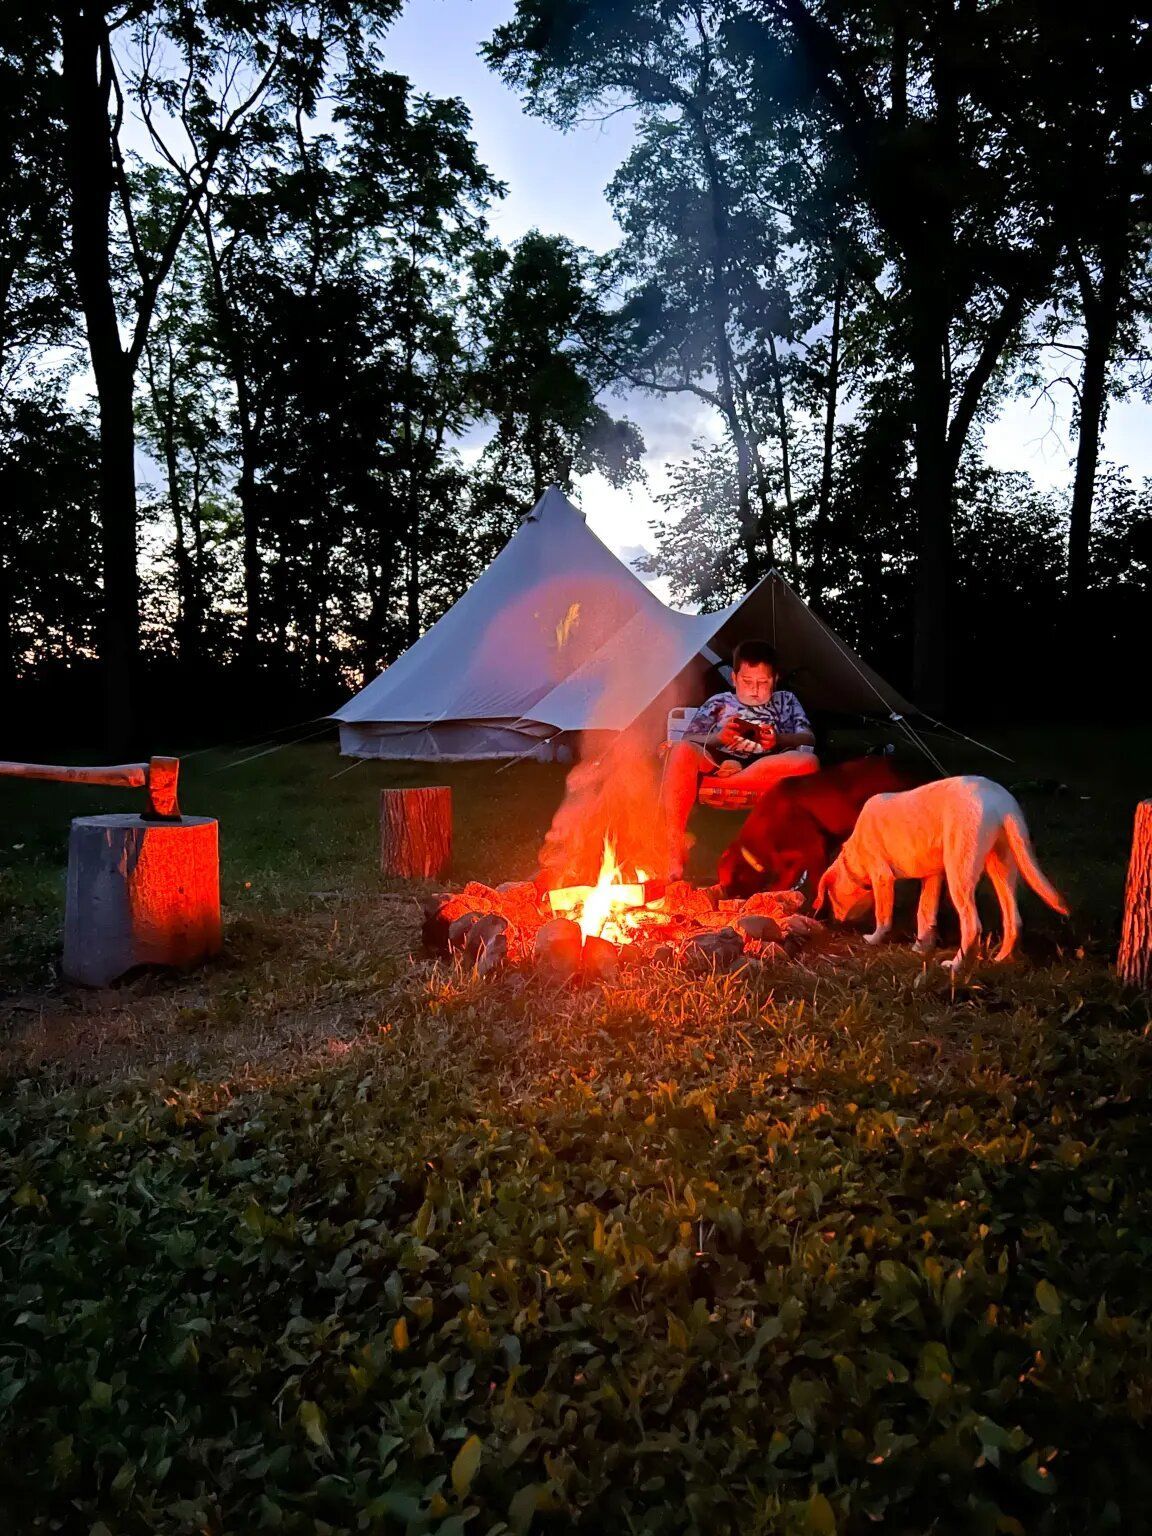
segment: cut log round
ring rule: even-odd
[[[1117,965],[1121,978],[1130,984],[1152,989],[1152,799],[1141,802],[1136,808],[1132,846],[1126,884],[1122,935]]]
[[[451,857],[452,829],[452,792],[450,787],[435,787],[381,790],[380,828],[381,871],[385,876],[410,879],[438,877],[446,871]]]
[[[217,821],[206,817],[186,817],[170,821],[150,821],[136,815],[114,814],[73,819],[69,847],[63,964],[64,976],[87,985],[104,986],[139,965],[187,967],[220,950],[221,938]]]

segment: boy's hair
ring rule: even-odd
[[[732,659],[733,674],[744,665],[756,666],[765,665],[771,669],[774,675],[779,676],[780,667],[778,655],[774,647],[766,641],[751,639],[740,642],[734,649]]]

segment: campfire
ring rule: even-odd
[[[667,855],[655,756],[625,731],[601,756],[579,763],[568,775],[565,798],[544,838],[536,879],[490,886],[474,881],[458,892],[437,894],[424,902],[423,943],[429,952],[473,967],[483,976],[510,968],[562,980],[613,981],[626,968],[640,965],[670,966],[700,973],[746,971],[792,960],[801,948],[819,941],[823,926],[803,913],[804,897],[796,891],[765,892],[744,900],[725,900],[719,887],[697,888],[685,881],[658,878]]]
[[[534,881],[510,882],[493,888],[474,881],[457,893],[440,893],[424,902],[423,942],[431,953],[463,960],[485,975],[510,966],[556,977],[611,981],[623,965],[667,965],[695,972],[755,972],[768,964],[790,961],[824,932],[821,924],[800,912],[805,900],[797,891],[765,892],[743,900],[724,900],[718,887],[697,888],[684,881],[654,881],[641,867],[630,870],[620,864],[612,841],[607,839],[596,883],[541,891]]]

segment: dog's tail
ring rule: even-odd
[[[1003,824],[1003,832],[1022,875],[1027,883],[1040,898],[1053,909],[1065,916],[1069,915],[1069,907],[1060,894],[1043,873],[1037,862],[1023,814],[1018,810],[1007,815]]]

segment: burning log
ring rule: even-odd
[[[623,908],[641,908],[662,896],[666,888],[665,882],[644,882],[640,883],[614,883],[611,887],[612,905]],[[588,885],[553,888],[548,894],[550,908],[555,917],[582,911],[588,898],[598,887]]]
[[[717,893],[713,888],[697,889],[686,881],[676,881],[668,883],[663,896],[660,905],[668,911],[688,915],[708,916],[717,910]]]

